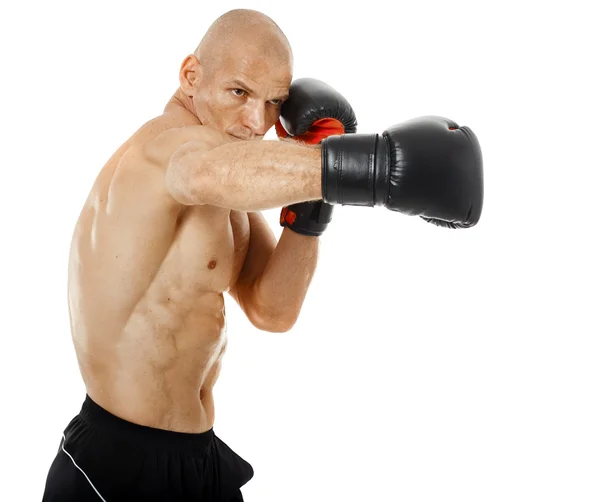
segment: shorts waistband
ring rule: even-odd
[[[202,433],[188,433],[165,430],[133,423],[123,419],[109,412],[96,403],[86,394],[79,416],[95,429],[105,431],[114,437],[142,448],[159,449],[163,450],[200,453],[208,448],[215,436],[212,428]]]

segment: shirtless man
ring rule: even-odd
[[[308,81],[292,87],[292,52],[284,34],[271,19],[255,11],[235,10],[222,15],[208,30],[194,54],[183,60],[179,75],[180,86],[160,116],[145,124],[119,148],[101,171],[84,206],[74,232],[69,266],[69,303],[73,341],[87,394],[80,413],[68,424],[47,478],[44,501],[129,500],[242,500],[241,488],[254,474],[251,466],[214,435],[213,389],[227,344],[223,293],[229,292],[256,328],[273,332],[289,331],[297,319],[316,266],[319,236],[331,218],[331,203],[372,206],[378,204],[449,227],[467,227],[478,223],[482,199],[481,154],[474,134],[445,119],[428,117],[379,135],[349,135],[357,124],[349,104],[329,87]],[[398,182],[400,166],[394,164],[397,153],[420,168],[416,183]],[[259,211],[282,206],[282,233],[278,242]],[[277,134],[295,138],[291,141],[259,141],[281,116]],[[422,147],[411,153],[410,144],[440,144],[423,158]],[[437,181],[424,187],[423,172]],[[446,164],[442,173],[435,168],[441,161]]]

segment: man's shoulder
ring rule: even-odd
[[[150,126],[152,129],[147,136],[145,141],[140,142],[138,146],[141,154],[152,163],[166,168],[172,155],[178,148],[187,143],[192,142],[197,143],[196,148],[209,150],[230,140],[226,135],[210,127],[194,123],[182,123],[182,121],[174,121],[167,118],[165,118]]]

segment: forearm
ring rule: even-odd
[[[282,326],[284,331],[290,328],[296,322],[315,271],[318,257],[318,249],[319,241],[318,237],[310,237],[296,233],[288,228],[284,228],[281,237],[262,274],[257,280],[254,291],[256,305],[260,309],[262,317],[271,325]]]
[[[173,162],[178,163],[180,172],[186,173],[185,182],[186,198],[190,204],[207,204],[246,212],[263,210],[286,206],[298,202],[321,199],[321,147],[300,146],[292,142],[278,141],[238,141],[219,146],[209,151],[201,151],[192,148],[187,152],[178,155]]]

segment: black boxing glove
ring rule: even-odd
[[[427,116],[413,119],[390,128],[381,135],[344,135],[327,138],[322,143],[322,194],[325,201],[334,204],[368,206],[382,205],[389,209],[409,215],[418,215],[430,223],[449,228],[467,228],[476,225],[481,216],[483,201],[483,166],[481,149],[476,136],[469,127],[460,127],[454,122],[443,117]]]
[[[306,144],[317,144],[329,136],[355,132],[357,127],[356,117],[349,103],[341,94],[325,83],[315,79],[303,78],[293,82],[289,90],[289,97],[282,106],[280,119],[276,124],[276,131],[279,138],[291,138]],[[331,219],[333,209],[332,205],[319,200],[298,203],[283,207],[280,216],[280,225],[303,235],[319,236],[323,233]]]

